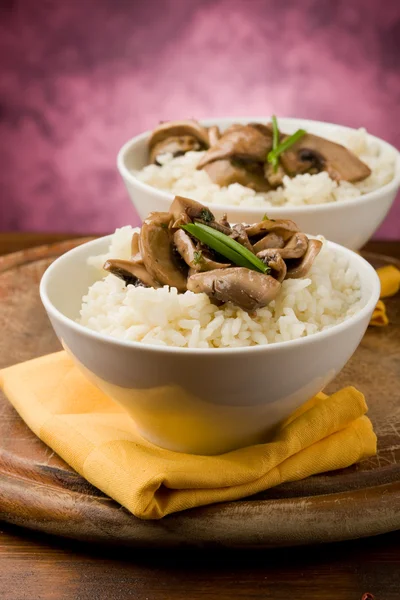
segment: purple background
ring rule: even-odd
[[[399,113],[400,95],[399,57],[400,29],[400,3],[396,0],[217,0],[49,0],[0,0],[0,230],[45,230],[79,232],[104,232],[124,223],[138,223],[115,166],[116,153],[124,141],[161,120],[179,117],[235,116],[273,113],[332,121],[356,127],[366,126],[369,131],[400,147]],[[400,208],[399,200],[377,236],[399,238]]]

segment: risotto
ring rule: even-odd
[[[203,150],[187,151],[183,154],[177,156],[167,151],[157,157],[157,164],[149,164],[139,171],[132,172],[142,182],[169,193],[186,195],[205,204],[217,204],[227,206],[241,206],[254,207],[315,205],[352,199],[382,187],[393,179],[395,170],[395,157],[392,151],[382,149],[368,136],[365,129],[347,132],[338,129],[337,134],[330,136],[330,140],[343,145],[364,163],[370,169],[370,174],[361,181],[352,183],[344,180],[334,180],[326,171],[298,174],[291,177],[284,175],[279,186],[268,191],[261,191],[236,182],[226,185],[220,185],[213,180],[206,169],[197,169],[207,152]],[[166,150],[171,146],[165,146]]]
[[[94,283],[83,298],[79,322],[90,329],[119,339],[157,345],[187,348],[229,348],[262,345],[292,340],[316,333],[339,323],[355,313],[361,308],[361,295],[359,277],[349,266],[346,259],[337,255],[321,237],[322,248],[306,277],[298,279],[286,279],[282,281],[278,296],[266,306],[249,313],[229,302],[216,306],[205,293],[179,292],[176,288],[165,286],[158,288],[130,285],[114,275],[101,272],[102,264],[110,258],[128,260],[131,255],[131,245],[132,235],[139,230],[127,226],[117,230],[112,236],[108,253],[102,256],[92,257],[89,261],[103,278]]]

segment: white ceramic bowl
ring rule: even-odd
[[[86,263],[89,256],[105,253],[109,243],[109,236],[82,245],[58,258],[46,271],[40,285],[41,298],[54,328],[64,347],[92,381],[109,396],[124,406],[134,419],[142,435],[157,445],[174,450],[203,454],[215,454],[265,440],[272,429],[304,402],[326,386],[344,366],[360,342],[379,296],[380,286],[376,272],[363,258],[349,250],[329,242],[334,251],[346,257],[359,274],[362,288],[362,309],[344,322],[322,332],[292,341],[245,348],[223,349],[194,349],[154,346],[119,340],[92,331],[77,323],[82,297],[92,283],[100,277],[98,271]]]
[[[325,204],[316,205],[255,208],[210,204],[210,208],[218,218],[227,211],[230,222],[258,222],[267,211],[269,217],[276,218],[292,219],[299,225],[300,229],[314,235],[323,235],[328,239],[357,251],[363,246],[378,228],[387,214],[395,198],[400,185],[400,153],[392,146],[386,142],[373,136],[368,136],[383,148],[390,149],[396,156],[396,171],[393,180],[379,189],[354,199]],[[174,196],[170,193],[161,191],[138,180],[131,172],[146,165],[148,157],[147,143],[149,131],[133,138],[122,147],[118,154],[117,165],[132,201],[142,220],[152,211],[167,211]],[[338,130],[351,131],[349,128],[322,122],[298,119],[280,118],[279,124],[285,132],[291,133],[302,127],[312,133],[323,136]],[[269,117],[248,117],[246,118],[212,119],[200,121],[206,126],[217,125],[223,130],[233,123],[267,122]]]

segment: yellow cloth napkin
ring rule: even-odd
[[[328,397],[321,393],[297,410],[281,427],[272,441],[217,456],[196,456],[164,450],[148,442],[139,435],[134,422],[127,413],[84,378],[64,351],[0,370],[0,384],[10,401],[33,432],[88,481],[121,504],[139,518],[158,519],[168,514],[197,506],[243,498],[282,483],[302,479],[314,474],[346,467],[376,453],[376,438],[370,421],[365,415],[367,408],[363,395],[353,387],[346,388]]]
[[[379,300],[374,310],[371,318],[369,324],[371,326],[376,326],[380,327],[385,326],[389,324],[389,320],[386,311],[386,307],[383,301]]]
[[[393,265],[389,265],[376,269],[381,283],[381,291],[380,298],[384,298],[395,295],[400,290],[400,270]],[[385,304],[380,299],[375,308],[369,324],[372,326],[386,326],[389,322],[386,312]]]
[[[393,265],[388,265],[377,269],[377,273],[379,277],[381,284],[381,292],[380,297],[383,298],[387,297],[392,296],[399,292],[400,286],[400,270]]]

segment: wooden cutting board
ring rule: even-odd
[[[391,324],[385,328],[369,328],[358,350],[329,388],[330,393],[351,383],[365,393],[379,442],[379,455],[350,468],[284,485],[245,500],[214,505],[184,512],[156,521],[141,521],[85,481],[37,438],[23,422],[4,396],[0,396],[0,519],[37,530],[76,539],[135,546],[176,546],[273,547],[351,539],[400,529],[400,295],[386,301]],[[20,252],[0,258],[0,368],[61,349],[39,299],[38,285],[44,271],[54,258],[78,244],[76,240]],[[368,259],[377,267],[397,260],[369,254]]]

